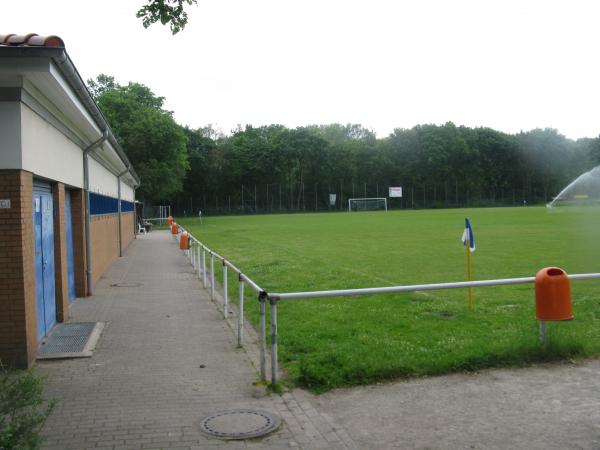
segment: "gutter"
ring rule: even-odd
[[[89,153],[108,141],[117,153],[127,170],[117,175],[118,187],[118,223],[119,245],[119,256],[122,256],[121,200],[121,177],[129,172],[134,182],[133,190],[139,186],[141,181],[112,132],[106,119],[91,96],[80,75],[65,50],[61,50],[51,56],[61,72],[65,77],[78,98],[91,115],[96,124],[102,131],[102,137],[84,149],[84,184],[86,196],[86,258],[87,296],[93,295],[93,284],[91,254],[91,241],[90,234],[91,230],[89,200]]]
[[[77,70],[68,56],[66,50],[62,49],[56,55],[52,55],[52,58],[73,89],[79,99],[84,105],[93,118],[99,128],[107,133],[107,140],[115,150],[123,163],[134,180],[135,187],[139,186],[141,181],[118,142],[109,127],[106,119],[89,93],[86,86]]]
[[[91,235],[90,212],[89,178],[89,153],[103,144],[107,139],[109,130],[105,129],[101,137],[86,147],[83,152],[84,172],[84,190],[86,199],[85,216],[85,235],[86,257],[86,274],[87,296],[93,295],[93,287],[91,248]]]
[[[64,48],[50,47],[22,46],[7,46],[2,48],[0,55],[0,59],[6,57],[32,57],[49,58],[54,62],[61,73],[66,79],[78,99],[84,106],[93,119],[99,129],[103,132],[107,131],[107,140],[111,145],[123,163],[124,167],[129,167],[128,171],[133,179],[135,188],[140,186],[141,181],[112,132],[106,119],[89,93],[85,84]]]

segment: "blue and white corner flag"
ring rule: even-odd
[[[469,248],[470,252],[474,252],[476,250],[474,236],[470,221],[467,217],[465,220],[465,228],[461,238],[464,246],[465,244],[466,246],[467,239],[469,242]]]

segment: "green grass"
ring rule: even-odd
[[[179,220],[209,246],[232,261],[268,292],[283,292],[368,287],[466,280],[465,249],[460,242],[465,215],[472,219],[478,249],[473,255],[473,279],[481,279],[532,276],[542,267],[556,265],[571,273],[600,272],[600,209],[553,209],[529,207],[461,210],[395,211],[388,212],[219,217],[206,217],[202,226],[195,219]],[[291,380],[316,392],[400,377],[431,375],[489,367],[526,365],[533,362],[600,355],[600,281],[581,281],[571,284],[575,321],[549,324],[549,345],[543,350],[538,344],[538,325],[534,318],[534,285],[474,288],[475,309],[468,310],[465,290],[430,291],[407,294],[281,301],[279,305],[279,341],[280,359]],[[257,305],[247,290],[247,312],[257,324]],[[236,299],[236,283],[231,283],[231,297]]]

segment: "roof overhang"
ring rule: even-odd
[[[102,145],[92,151],[92,156],[110,171],[132,187],[139,186],[140,180],[124,152],[116,140],[108,123],[96,104],[64,48],[25,46],[0,46],[0,87],[21,89],[17,99],[42,109],[64,127],[64,132],[69,134],[69,138],[83,149],[97,140],[106,130],[108,138]]]

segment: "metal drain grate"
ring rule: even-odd
[[[253,438],[265,435],[279,428],[281,424],[281,419],[277,416],[269,412],[262,410],[232,410],[219,412],[202,419],[200,427],[201,431],[209,435],[224,439],[244,439]]]
[[[42,342],[38,350],[38,359],[78,357],[90,357],[103,328],[103,323],[89,323],[70,323],[57,325],[45,341]]]

